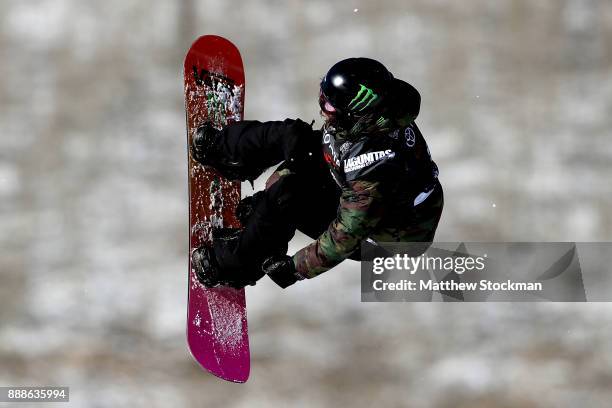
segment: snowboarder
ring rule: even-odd
[[[253,180],[269,167],[282,163],[268,179],[264,190],[242,200],[236,211],[243,229],[219,229],[213,232],[213,245],[201,247],[193,251],[192,262],[199,280],[206,286],[226,285],[240,287],[253,284],[266,274],[283,289],[304,278],[312,278],[332,268],[347,258],[359,260],[361,242],[367,238],[381,242],[432,242],[443,209],[443,191],[438,179],[438,168],[432,160],[426,143],[415,122],[420,108],[420,93],[408,83],[395,78],[380,62],[366,58],[349,58],[333,65],[321,81],[319,103],[324,122],[320,131],[300,119],[268,122],[240,121],[218,131],[208,123],[199,128],[192,144],[193,157],[202,164],[214,167],[226,178],[243,181]],[[288,244],[297,229],[316,240],[292,256],[287,256]]]

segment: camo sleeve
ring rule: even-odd
[[[314,242],[297,252],[292,258],[299,274],[308,278],[314,277],[334,267],[360,248],[361,241],[367,237],[380,220],[382,216],[381,196],[378,189],[379,182],[357,180],[348,183],[350,187],[343,189],[336,218],[322,235]]]

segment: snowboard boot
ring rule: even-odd
[[[251,181],[255,179],[259,176],[259,171],[250,169],[242,163],[225,159],[220,144],[220,139],[222,136],[222,132],[214,127],[210,122],[206,122],[197,129],[193,137],[191,148],[193,158],[199,163],[206,166],[211,166],[221,173],[222,176],[230,180]]]
[[[201,246],[193,251],[191,256],[192,266],[199,282],[203,285],[209,288],[215,287],[221,284],[218,279],[219,275],[219,270],[212,247],[208,246]]]
[[[218,263],[215,255],[214,248],[210,245],[203,245],[192,252],[192,266],[200,283],[209,288],[220,286],[229,286],[238,289],[242,288],[248,285],[255,285],[257,280],[263,276],[263,272],[255,271],[250,272],[246,269],[235,269],[226,270],[221,268]],[[241,230],[234,228],[220,228],[213,230],[213,239],[216,245],[232,245],[239,239]]]

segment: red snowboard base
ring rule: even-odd
[[[189,187],[189,219],[190,229],[188,310],[187,321],[187,340],[192,355],[200,365],[218,377],[235,382],[245,382],[249,377],[250,360],[244,289],[237,290],[229,287],[207,288],[200,284],[191,265],[191,253],[200,246],[210,241],[213,227],[238,227],[239,223],[233,212],[240,199],[240,183],[227,181],[213,169],[196,163],[189,152],[188,163]],[[219,128],[229,123],[242,119],[244,107],[244,73],[240,53],[232,43],[221,37],[209,35],[198,38],[191,47],[184,60],[184,84],[188,147],[198,126],[207,121]]]

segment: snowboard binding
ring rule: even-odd
[[[212,247],[203,246],[193,250],[191,257],[193,269],[199,282],[206,287],[210,288],[218,286],[222,283],[218,280],[218,269],[215,264],[214,253]]]
[[[201,284],[208,288],[212,288],[222,286],[228,286],[237,289],[241,289],[248,285],[256,285],[256,279],[248,279],[237,271],[230,270],[226,271],[219,266],[214,252],[214,248],[210,245],[203,245],[193,251],[191,256],[192,264],[196,277]],[[213,230],[213,239],[223,245],[227,245],[239,238],[241,229],[231,228],[220,228]]]
[[[249,181],[251,182],[259,176],[260,170],[253,171],[242,163],[237,162],[224,159],[217,142],[221,131],[215,128],[211,122],[206,122],[198,127],[192,139],[191,149],[191,153],[194,160],[203,165],[212,167],[221,173],[222,176],[230,180]]]

